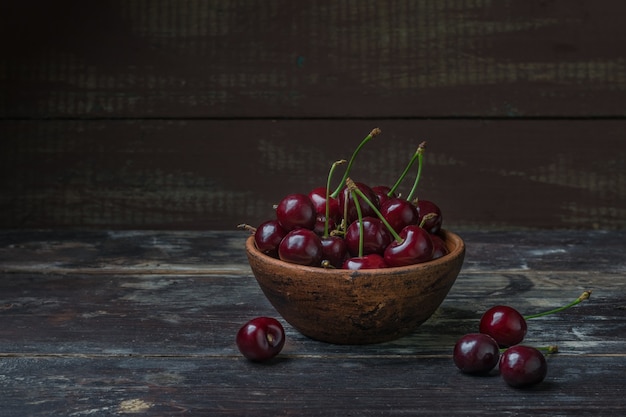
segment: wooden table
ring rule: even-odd
[[[243,359],[233,342],[236,331],[246,320],[261,315],[277,316],[259,289],[244,258],[244,232],[54,231],[3,231],[0,238],[0,416],[220,415],[275,416],[484,415],[626,415],[626,267],[625,232],[576,231],[460,232],[468,247],[464,267],[450,294],[436,314],[409,337],[383,344],[364,346],[339,346],[317,342],[302,336],[285,323],[288,341],[281,355],[270,363],[256,364]],[[528,314],[563,305],[591,288],[591,299],[562,313],[530,321],[526,344],[559,346],[560,352],[548,358],[549,374],[542,384],[523,390],[509,388],[498,376],[472,377],[460,373],[452,363],[451,351],[457,337],[476,330],[480,314],[493,304],[506,303]]]

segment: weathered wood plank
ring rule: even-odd
[[[428,145],[419,196],[439,202],[449,228],[502,229],[539,228],[622,229],[626,227],[625,124],[622,120],[533,121],[429,120],[362,120],[202,121],[0,121],[0,228],[62,228],[191,229],[202,230],[231,229],[243,221],[255,225],[273,215],[272,205],[289,192],[306,192],[325,183],[330,164],[337,159],[348,158],[360,140],[376,126],[384,132],[365,147],[354,165],[353,178],[371,183],[394,183],[420,142],[427,139]],[[411,174],[402,189],[406,194],[414,178]]]
[[[396,0],[383,3],[373,0],[319,1],[307,3],[279,0],[250,3],[233,0],[155,1],[103,1],[87,6],[82,1],[68,1],[53,4],[47,1],[3,1],[0,10],[0,117],[18,118],[65,117],[312,117],[600,116],[626,116],[626,77],[626,29],[622,21],[626,6],[622,0],[585,2],[528,0],[497,2],[485,0],[448,2]]]
[[[570,357],[561,355],[550,358],[548,377],[539,387],[522,391],[509,388],[497,377],[469,377],[452,370],[442,379],[442,369],[450,369],[450,358],[389,359],[384,357],[361,359],[295,358],[278,361],[269,366],[257,366],[240,359],[226,361],[213,358],[126,358],[122,359],[56,358],[0,358],[0,367],[11,369],[10,377],[0,379],[3,394],[0,400],[4,416],[30,416],[135,415],[158,416],[183,414],[233,416],[344,416],[348,415],[371,416],[406,414],[410,415],[449,416],[555,415],[568,416],[620,416],[626,411],[623,396],[624,380],[606,375],[625,375],[624,361],[602,356]]]

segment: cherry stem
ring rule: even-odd
[[[379,218],[385,225],[391,234],[398,243],[402,243],[403,239],[399,235],[388,222],[381,213],[378,209],[360,189],[356,185],[350,178],[346,178],[346,184],[349,190],[357,195],[362,199],[369,205]],[[357,210],[361,209],[358,204],[356,206]]]
[[[331,197],[336,198],[345,184],[351,170],[353,162],[363,146],[373,138],[382,132],[379,128],[375,128],[366,136],[354,151],[348,163],[348,165],[344,173],[343,177],[341,181],[333,193]]]
[[[559,350],[558,345],[550,345],[548,346],[536,347],[537,350],[550,354],[558,353]],[[501,353],[506,351],[509,348],[500,348],[499,350]]]
[[[412,188],[406,199],[408,201],[412,201],[417,189],[418,184],[420,180],[422,171],[423,163],[423,155],[425,150],[426,142],[422,142],[418,147],[417,152],[416,150],[418,161],[418,171]]]
[[[564,306],[547,311],[531,315],[524,316],[524,319],[527,320],[544,316],[562,311],[574,306],[580,303],[585,300],[589,299],[592,292],[591,290],[587,290],[582,293],[577,299],[568,304]]]
[[[362,212],[356,192],[351,188],[352,199],[353,198],[357,212],[359,225],[359,242],[358,257],[363,257],[364,237],[364,229]]]
[[[333,174],[337,166],[347,162],[343,159],[334,162],[331,167],[328,175],[326,189],[326,195],[325,218],[324,237],[329,237],[329,219],[330,209],[329,205],[330,195],[330,185]]]
[[[393,195],[400,184],[404,179],[415,162],[415,161],[419,159],[420,154],[423,153],[423,148],[426,142],[422,142],[418,147],[416,151],[411,158],[408,164],[396,182],[390,190],[386,196],[390,197]]]
[[[422,220],[419,225],[419,227],[423,228],[426,222],[433,218],[437,217],[439,215],[436,213],[429,213],[425,215],[424,216]]]
[[[237,228],[249,231],[254,234],[256,231],[258,229],[250,225],[243,223],[238,225],[237,224]]]

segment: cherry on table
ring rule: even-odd
[[[480,333],[488,334],[496,340],[501,347],[506,347],[515,345],[521,342],[525,337],[527,330],[527,324],[525,318],[518,311],[511,307],[503,305],[497,305],[487,310],[480,319],[479,328]]]
[[[547,362],[543,353],[536,348],[530,346],[516,345],[505,350],[500,359],[499,364],[500,375],[509,386],[520,388],[530,386],[542,382],[547,374]]]
[[[285,341],[285,332],[283,327],[279,321],[270,317],[258,317],[249,321],[240,328],[236,335],[236,344],[241,353],[249,360],[261,362],[272,358],[278,354],[283,348]]]
[[[470,374],[487,374],[497,365],[500,358],[500,352],[498,344],[493,338],[485,334],[479,333],[470,333],[461,337],[456,343],[453,350],[453,360],[455,364],[462,372]]]

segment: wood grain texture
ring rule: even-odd
[[[235,0],[151,1],[103,1],[88,5],[78,0],[55,1],[5,1],[0,8],[0,116],[15,118],[66,117],[271,117],[371,117],[496,116],[500,117],[553,116],[625,116],[626,106],[626,29],[621,21],[626,9],[623,1],[516,0],[504,2],[487,0],[423,1],[395,0],[382,3],[372,0],[297,2],[281,0],[245,2]]]
[[[436,201],[444,211],[444,220],[450,229],[508,229],[535,228],[622,229],[626,226],[626,171],[625,122],[618,120],[305,120],[272,120],[70,121],[0,121],[0,226],[7,228],[133,228],[229,230],[244,222],[256,225],[273,216],[272,206],[288,193],[307,191],[324,184],[332,161],[349,158],[356,145],[375,127],[380,127],[383,133],[365,147],[354,164],[353,179],[373,184],[394,183],[422,140],[428,141],[419,197]],[[415,174],[411,173],[399,190],[407,194]]]
[[[513,232],[466,232],[464,237],[468,250],[464,269],[438,312],[410,336],[385,344],[361,346],[341,346],[312,341],[285,324],[288,341],[281,355],[269,364],[252,364],[238,354],[233,338],[241,323],[256,315],[276,315],[258,287],[245,260],[244,237],[238,232],[50,231],[3,231],[0,235],[0,401],[3,416],[132,415],[156,416],[186,414],[212,415],[291,416],[397,415],[496,416],[504,415],[619,416],[624,414],[626,307],[624,232],[553,231]],[[451,349],[459,335],[475,330],[482,310],[503,302],[529,314],[567,303],[589,288],[594,290],[589,300],[569,310],[530,322],[526,342],[534,345],[559,344],[560,352],[549,357],[549,374],[543,383],[529,390],[510,389],[497,377],[469,377],[458,372],[451,361]]]

